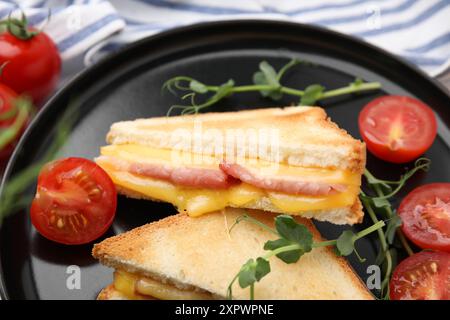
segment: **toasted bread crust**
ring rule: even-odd
[[[190,149],[192,140],[184,141],[184,137],[194,132],[194,126],[200,123],[202,132],[214,132],[220,132],[224,136],[224,130],[243,129],[275,129],[279,135],[280,144],[279,149],[280,163],[285,163],[295,166],[337,168],[363,174],[366,160],[366,149],[364,143],[355,139],[345,131],[332,122],[323,109],[318,107],[287,107],[285,108],[270,108],[221,113],[211,113],[171,117],[164,117],[118,122],[113,124],[107,136],[107,142],[111,144],[139,144],[157,148],[171,149],[175,146],[179,147],[185,144]],[[203,154],[218,153],[216,136],[212,134],[204,134],[196,138],[201,144]],[[248,150],[247,139],[242,146],[237,146],[235,151],[242,155],[243,149]],[[174,139],[175,130],[184,130],[188,133]],[[270,155],[258,154],[258,158],[271,161]]]
[[[269,232],[248,222],[241,222],[229,235],[226,224],[231,225],[238,216],[246,212],[266,225],[273,226],[274,215],[256,210],[227,209],[224,213],[213,213],[197,218],[191,218],[185,214],[178,214],[150,224],[139,227],[131,231],[105,240],[94,246],[93,256],[108,266],[173,284],[178,287],[194,286],[218,296],[225,296],[227,285],[242,264],[250,258],[254,258],[263,253],[262,247],[264,242],[272,238]],[[330,248],[317,248],[306,254],[295,264],[286,264],[277,259],[271,259],[272,272],[262,281],[258,283],[257,298],[264,299],[374,299],[344,259],[335,255]],[[309,228],[317,242],[321,240],[320,234],[309,220],[296,217],[295,219]],[[232,291],[237,299],[248,299],[248,292],[237,287]],[[280,287],[280,283],[286,283]]]

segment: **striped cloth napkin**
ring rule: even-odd
[[[358,37],[400,56],[415,64],[432,76],[436,76],[450,67],[450,0],[304,0],[127,0],[0,0],[0,18],[6,16],[12,11],[18,12],[18,5],[28,16],[32,24],[39,26],[46,23],[45,30],[56,42],[64,60],[69,60],[77,56],[84,55],[85,65],[93,64],[107,54],[132,41],[172,28],[204,21],[239,19],[270,19],[285,20],[318,25]],[[50,7],[52,16],[49,22],[45,22]]]

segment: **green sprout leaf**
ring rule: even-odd
[[[390,207],[390,202],[386,199],[382,198],[378,198],[375,197],[371,198],[371,201],[376,208],[384,209]]]
[[[300,100],[300,105],[309,105],[307,106],[315,105],[317,101],[321,98],[325,89],[324,87],[318,84],[314,84],[307,87],[306,88],[303,95]]]
[[[255,282],[256,282],[256,275],[255,277],[256,269],[256,264],[254,259],[250,259],[244,264],[243,264],[239,272],[239,276],[238,278],[239,284],[241,288],[245,288],[251,285]]]
[[[259,281],[266,275],[270,272],[270,265],[268,261],[260,257],[255,260],[250,258],[241,268],[239,272],[238,281],[241,288],[245,288],[250,286]]]
[[[256,263],[255,276],[256,280],[259,281],[272,270],[270,268],[270,263],[266,259],[259,257],[256,259]]]
[[[276,256],[286,263],[296,263],[303,254],[312,250],[313,236],[306,226],[298,223],[291,216],[285,215],[280,215],[275,218],[275,228],[281,239],[267,241],[264,246],[264,250],[274,251],[281,248],[293,245],[296,247],[287,251],[277,253]]]
[[[338,251],[341,256],[347,256],[351,254],[355,249],[354,245],[356,240],[356,236],[352,231],[348,230],[346,230],[339,236],[337,240],[336,247]]]
[[[312,234],[307,227],[302,224],[297,223],[292,216],[286,215],[280,215],[275,218],[275,226],[277,231],[281,237],[291,242],[291,244],[298,244],[303,252],[309,252],[312,248],[313,238]]]
[[[346,230],[340,235],[336,241],[336,250],[338,255],[343,256],[348,256],[354,252],[361,263],[365,261],[366,259],[361,257],[357,251],[355,247],[355,242],[360,238],[356,234],[349,230]]]
[[[278,81],[278,76],[274,68],[266,61],[262,61],[259,66],[259,67],[265,78],[268,84],[275,87],[280,85]]]
[[[273,88],[270,90],[260,90],[261,95],[264,97],[269,97],[274,100],[278,100],[282,98],[281,86],[279,82],[278,75],[273,67],[266,61],[262,61],[259,66],[260,71],[255,72],[253,76],[253,81],[255,85],[267,85]]]
[[[294,249],[289,251],[283,252],[276,254],[276,256],[284,262],[289,264],[297,262],[300,258],[305,252],[300,249]],[[292,244],[293,243],[285,239],[279,239],[277,240],[271,240],[267,241],[264,245],[264,250],[274,251],[274,250],[285,247]]]

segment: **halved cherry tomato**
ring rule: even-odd
[[[443,252],[422,251],[406,259],[399,264],[394,271],[390,283],[390,300],[450,300],[450,254]]]
[[[405,234],[410,240],[423,249],[432,249],[450,252],[450,183],[433,183],[418,187],[408,194],[402,201],[399,207],[398,212],[403,222],[402,229]]]
[[[104,170],[92,161],[81,158],[67,158],[49,163],[42,170],[39,175],[36,195],[31,205],[31,220],[36,229],[46,238],[64,244],[82,244],[90,242],[101,236],[111,225],[115,216],[117,197],[115,186],[110,178]]]
[[[417,99],[404,96],[395,96],[394,95],[380,97],[367,104],[359,114],[359,128],[361,136],[366,143],[368,150],[376,156],[386,161],[397,163],[403,163],[411,161],[417,158],[425,152],[432,144],[437,134],[437,124],[435,116],[431,108]]]

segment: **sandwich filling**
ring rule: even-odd
[[[138,145],[128,144],[106,146],[101,149],[101,156],[95,160],[110,176],[118,188],[126,194],[168,202],[176,206],[179,211],[185,211],[192,216],[198,216],[206,213],[223,209],[228,206],[235,207],[249,206],[260,201],[270,201],[271,205],[283,212],[294,214],[309,211],[348,207],[354,205],[360,189],[361,174],[344,170],[323,168],[301,167],[252,159],[243,159],[246,161],[232,161],[201,155],[201,161],[192,161],[199,155],[178,153],[165,149],[157,149]]]
[[[180,288],[168,283],[164,283],[147,277],[143,277],[120,270],[116,270],[114,274],[114,282],[113,284],[115,289],[128,298],[133,300],[148,299],[171,300],[208,300],[215,299],[214,295],[207,291],[189,286],[187,286]]]

